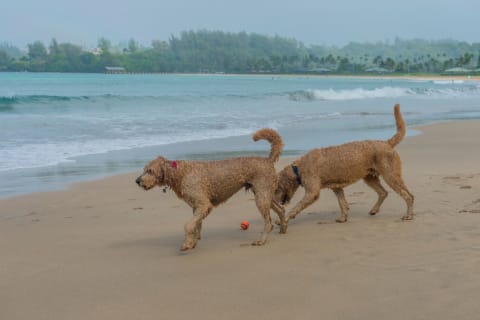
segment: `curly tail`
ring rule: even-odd
[[[263,140],[267,140],[271,145],[271,149],[270,153],[269,158],[272,162],[276,162],[278,160],[281,153],[284,145],[282,140],[280,136],[275,130],[269,128],[265,128],[257,131],[253,134],[253,140],[256,141],[263,139]]]
[[[406,132],[406,128],[404,120],[402,115],[400,111],[400,106],[401,105],[397,104],[394,107],[394,112],[396,123],[397,128],[397,132],[388,140],[388,143],[393,147],[394,147],[402,141],[404,137]]]

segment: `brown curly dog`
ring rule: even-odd
[[[242,188],[251,189],[255,197],[256,205],[264,220],[264,230],[259,240],[255,241],[252,245],[262,245],[266,242],[268,235],[273,228],[270,213],[270,208],[274,209],[283,225],[285,223],[284,210],[281,206],[272,201],[274,192],[277,186],[278,178],[274,165],[278,159],[283,148],[283,142],[278,133],[272,129],[264,128],[254,133],[253,138],[254,142],[263,138],[271,143],[271,150],[269,158],[259,157],[242,157],[216,161],[170,161],[162,157],[158,157],[145,166],[143,174],[136,179],[136,183],[146,191],[156,186],[169,186],[177,196],[193,208],[193,216],[185,225],[185,240],[181,248],[182,251],[193,249],[200,238],[203,219],[210,213],[212,209],[228,199]]]
[[[323,148],[313,149],[292,164],[284,168],[279,174],[279,184],[273,199],[284,205],[289,202],[300,185],[305,188],[305,195],[291,210],[285,220],[285,224],[279,221],[282,233],[286,232],[289,219],[295,218],[299,213],[318,199],[321,189],[330,188],[336,194],[341,211],[341,216],[336,222],[347,222],[349,207],[344,194],[343,188],[361,179],[378,193],[378,200],[369,213],[374,216],[379,210],[381,205],[387,196],[387,192],[381,184],[379,177],[382,176],[384,181],[397,193],[404,199],[407,205],[407,214],[401,218],[406,221],[414,218],[413,209],[414,196],[407,189],[402,179],[400,155],[393,148],[404,139],[406,130],[404,121],[398,103],[394,108],[397,131],[393,137],[386,141],[359,141]]]

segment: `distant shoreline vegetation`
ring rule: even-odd
[[[53,38],[48,46],[39,41],[29,44],[26,53],[7,43],[0,43],[0,71],[13,72],[56,72],[99,73],[217,73],[240,74],[324,74],[347,75],[380,74],[419,74],[480,75],[480,43],[470,43],[453,40],[430,41],[418,39],[412,40],[396,39],[392,42],[362,43],[353,42],[343,47],[334,47],[315,45],[307,46],[294,39],[277,36],[272,37],[256,34],[201,30],[182,32],[179,37],[171,36],[168,41],[154,40],[149,47],[140,46],[133,38],[123,46],[113,46],[109,40],[104,38],[99,39],[97,48],[88,50],[72,43],[59,43]]]

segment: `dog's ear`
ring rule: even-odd
[[[162,157],[157,157],[157,158],[153,160],[147,165],[146,170],[150,171],[160,182],[163,182],[164,176],[164,171],[166,159]]]

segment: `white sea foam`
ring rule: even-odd
[[[336,90],[332,89],[324,90],[312,90],[311,93],[314,99],[321,100],[330,100],[334,101],[347,100],[366,99],[375,98],[384,98],[389,97],[393,98],[405,96],[413,94],[413,91],[407,88],[393,87],[383,87],[381,88],[370,89],[372,90],[361,88],[352,89]]]
[[[455,84],[463,84],[466,82],[463,80],[434,80],[433,83],[436,84],[446,85]]]
[[[8,146],[2,150],[2,160],[0,163],[0,172],[18,169],[34,168],[58,165],[62,163],[73,162],[76,157],[98,154],[102,154],[113,151],[127,150],[137,148],[164,145],[183,142],[215,139],[249,134],[253,132],[254,128],[240,128],[232,130],[215,130],[205,131],[201,133],[192,131],[192,132],[174,136],[158,135],[152,135],[122,139],[100,139],[85,141],[57,141],[37,143],[26,143],[14,146],[12,145]],[[270,127],[276,127],[273,123]]]

